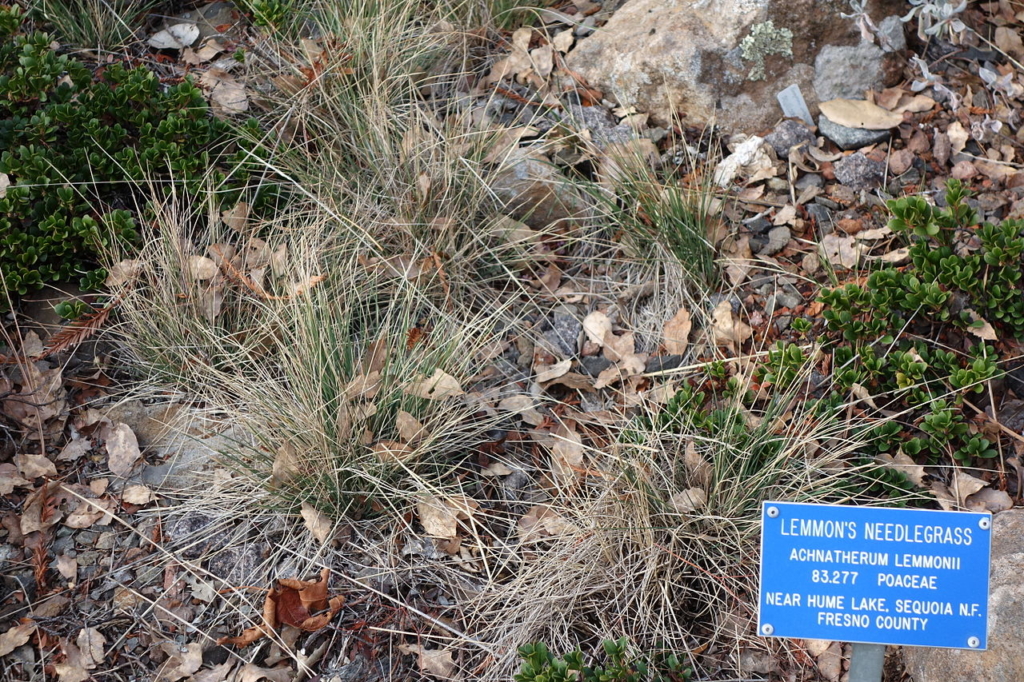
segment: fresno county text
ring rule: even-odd
[[[987,514],[765,502],[762,512],[763,529],[758,624],[761,635],[889,644],[984,649],[986,644],[989,557],[991,517]]]

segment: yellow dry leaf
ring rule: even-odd
[[[129,426],[120,422],[112,428],[107,437],[105,446],[108,454],[108,469],[117,476],[128,476],[135,464],[141,457],[141,453],[136,436]]]
[[[423,424],[412,415],[406,411],[400,410],[396,418],[396,428],[401,438],[410,445],[415,444],[423,440],[429,436],[429,432]]]
[[[429,378],[421,377],[405,388],[404,392],[408,395],[431,400],[440,400],[445,398],[463,395],[463,390],[457,379],[438,368],[433,373]]]
[[[45,455],[25,454],[19,454],[14,456],[14,461],[21,476],[27,479],[34,479],[42,477],[49,477],[54,478],[58,475],[55,465]]]
[[[202,256],[190,256],[186,261],[186,271],[192,279],[203,281],[210,279],[217,275],[219,271],[218,265],[213,259]]]
[[[537,367],[536,381],[542,384],[556,379],[568,373],[572,363],[572,359],[566,359],[553,365],[546,365]]]
[[[686,351],[688,344],[688,339],[692,326],[692,322],[690,314],[685,307],[680,307],[674,316],[664,325],[663,332],[664,341],[666,352],[673,355],[682,355]]]
[[[333,524],[330,518],[307,502],[303,501],[300,512],[306,527],[318,542],[322,545],[328,544],[333,538]]]
[[[326,276],[320,275],[311,276],[300,282],[291,284],[290,295],[295,296],[300,296],[319,283],[326,279]]]
[[[585,332],[589,340],[593,343],[599,346],[603,346],[606,335],[610,334],[612,330],[612,324],[610,319],[605,313],[598,311],[593,311],[585,317],[582,324]]]
[[[886,130],[899,126],[903,121],[903,116],[886,110],[879,106],[865,100],[836,99],[819,103],[820,111],[833,123],[851,128],[873,130]]]
[[[405,461],[412,457],[416,451],[408,445],[395,441],[380,441],[372,446],[373,453],[382,461],[387,462],[400,461]]]
[[[734,319],[731,303],[727,300],[722,300],[716,307],[712,313],[712,330],[717,345],[740,345],[750,338],[753,333],[752,328],[740,320]]]
[[[690,514],[701,510],[705,508],[707,504],[707,493],[701,488],[694,487],[674,493],[670,500],[670,504],[675,512],[682,514]]]
[[[6,656],[12,652],[17,648],[27,643],[36,629],[35,622],[29,621],[14,626],[3,633],[0,637],[0,657]]]
[[[478,503],[466,496],[455,496],[443,499],[436,496],[431,496],[418,501],[416,507],[419,518],[427,535],[443,539],[453,539],[457,537],[459,520],[468,520],[479,507]]]
[[[438,678],[448,680],[453,679],[453,675],[456,671],[456,665],[453,660],[451,650],[429,650],[419,644],[400,644],[398,648],[403,654],[417,654],[420,670]]]
[[[561,422],[551,433],[553,441],[549,448],[551,452],[552,473],[556,481],[564,485],[576,480],[584,462],[584,447],[581,438],[571,426]]]
[[[301,470],[298,454],[294,446],[290,442],[286,441],[278,448],[272,468],[271,486],[276,487],[291,481]]]
[[[156,497],[153,491],[144,485],[133,485],[125,488],[122,494],[122,501],[126,503],[140,506],[152,502]]]

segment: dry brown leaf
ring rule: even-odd
[[[145,485],[133,485],[125,488],[122,494],[122,501],[126,503],[141,506],[149,503],[156,499],[156,494]]]
[[[587,315],[584,319],[582,324],[585,332],[589,340],[593,343],[599,346],[603,346],[606,335],[610,334],[612,330],[612,324],[610,319],[605,313],[595,310]]]
[[[1018,28],[1013,28],[1006,26],[1000,26],[995,29],[994,42],[999,49],[1019,60],[1024,59],[1024,42]]]
[[[968,498],[990,484],[985,481],[960,471],[956,471],[954,475],[951,490],[955,496],[959,505],[964,508],[967,497]]]
[[[152,34],[146,41],[152,47],[158,49],[171,49],[180,50],[193,44],[200,37],[200,30],[195,23],[179,23]]]
[[[182,56],[182,61],[187,64],[195,66],[208,62],[215,58],[219,53],[223,52],[227,49],[214,38],[210,38],[199,49],[186,48]]]
[[[453,675],[456,671],[456,665],[453,660],[451,650],[429,650],[420,645],[414,644],[400,644],[398,648],[403,654],[414,654],[418,656],[418,663],[420,670],[436,677],[447,680],[454,679]]]
[[[96,524],[105,525],[110,522],[114,508],[116,503],[112,500],[106,499],[91,500],[87,499],[78,500],[78,506],[70,513],[64,521],[66,527],[78,529],[84,529]]]
[[[161,682],[173,682],[190,676],[197,672],[202,666],[202,644],[195,642],[182,646],[172,641],[167,641],[161,645],[161,649],[169,656],[156,674],[156,681]]]
[[[731,303],[727,300],[721,300],[712,312],[712,329],[716,345],[732,345],[737,346],[742,344],[752,336],[753,332],[752,328],[740,320],[734,318]]]
[[[957,511],[957,503],[956,499],[945,484],[937,480],[932,480],[928,486],[935,497],[943,511]]]
[[[387,462],[403,462],[409,459],[416,453],[415,449],[404,443],[386,440],[375,443],[370,450],[382,461]]]
[[[0,495],[8,495],[13,492],[15,487],[30,487],[33,485],[32,481],[25,479],[19,474],[16,466],[11,463],[0,464]]]
[[[69,581],[74,581],[77,576],[78,566],[76,558],[74,558],[62,553],[56,556],[53,565],[63,578]]]
[[[303,501],[301,505],[301,513],[306,527],[314,537],[318,540],[321,545],[326,545],[333,539],[333,524],[330,518],[325,514],[311,505],[307,502]]]
[[[953,121],[947,128],[946,133],[953,153],[958,153],[963,150],[970,138],[970,134],[959,121]]]
[[[837,124],[851,128],[873,130],[886,130],[899,126],[903,121],[903,115],[887,111],[881,107],[865,100],[836,99],[819,103],[820,110],[829,120]]]
[[[27,479],[34,479],[42,477],[57,477],[57,471],[55,466],[45,455],[23,454],[19,454],[14,456],[14,462],[21,476]]]
[[[566,53],[571,49],[574,42],[574,31],[571,29],[557,32],[552,40],[552,44],[557,51],[561,53]]]
[[[277,487],[290,481],[301,471],[301,464],[295,447],[290,442],[286,441],[279,446],[272,467],[271,487]]]
[[[249,104],[244,85],[240,83],[228,72],[223,69],[213,67],[208,69],[199,79],[199,83],[208,93],[215,110],[228,114],[242,113],[248,110]]]
[[[290,666],[286,664],[273,668],[264,668],[252,663],[247,663],[237,672],[237,682],[260,682],[264,680],[271,682],[291,682],[295,676],[295,672]]]
[[[186,270],[188,274],[192,279],[202,281],[211,279],[219,273],[219,268],[217,264],[213,259],[203,256],[194,255],[189,257],[186,261]]]
[[[686,350],[688,346],[688,339],[692,326],[692,322],[690,314],[685,307],[680,307],[674,316],[664,325],[663,332],[664,341],[666,352],[673,355],[682,355]]]
[[[90,627],[80,630],[76,641],[78,647],[82,654],[84,667],[88,669],[94,669],[105,660],[105,655],[104,647],[106,643],[105,637],[95,628]]]
[[[9,629],[0,636],[0,657],[6,656],[12,652],[17,648],[27,643],[36,629],[36,624],[31,621],[27,621],[14,626]]]
[[[880,463],[887,468],[902,472],[912,482],[919,487],[925,487],[924,480],[926,473],[923,465],[917,464],[914,460],[900,450],[895,456],[891,456],[885,453],[879,454],[877,458]]]
[[[37,437],[37,433],[47,422],[60,414],[66,407],[66,392],[63,387],[63,374],[60,367],[42,370],[38,367],[46,367],[45,363],[30,363],[20,365],[22,374],[21,388],[8,399],[0,401],[0,410],[22,425],[31,439]],[[9,381],[4,391],[10,392]],[[4,385],[0,380],[0,388]]]
[[[971,308],[964,309],[971,318],[972,322],[976,323],[980,322],[982,326],[976,326],[972,325],[968,326],[966,330],[973,335],[981,339],[994,342],[999,340],[997,335],[992,325]]]
[[[683,462],[686,469],[689,473],[693,482],[705,490],[709,487],[714,475],[712,464],[697,451],[694,441],[690,438],[684,447],[684,453]]]
[[[935,100],[930,97],[920,94],[911,96],[905,94],[896,106],[892,109],[893,113],[902,114],[905,112],[917,113],[926,112],[932,110],[936,104]]]
[[[397,415],[396,420],[396,428],[401,438],[408,444],[413,445],[427,438],[430,434],[424,425],[412,415],[404,410],[400,410]]]
[[[1013,507],[1013,500],[1006,491],[989,488],[984,488],[966,498],[964,505],[966,509],[973,511],[987,511],[996,513],[1008,510]]]
[[[229,677],[236,661],[229,660],[221,664],[198,672],[193,675],[189,682],[228,682]]]
[[[546,365],[537,367],[536,381],[542,384],[556,379],[566,374],[572,366],[572,359],[566,359],[553,365]]]
[[[730,283],[736,287],[744,281],[755,264],[752,250],[749,243],[749,236],[743,236],[738,238],[733,238],[726,240],[721,249],[725,266],[725,273]]]
[[[525,422],[531,426],[539,426],[544,420],[544,416],[537,409],[537,400],[527,395],[512,395],[503,399],[498,404],[498,409],[507,411],[517,415]]]
[[[457,537],[459,520],[468,520],[479,507],[478,503],[466,496],[454,496],[443,499],[435,496],[431,496],[418,501],[416,507],[419,518],[426,534],[433,537],[444,539],[453,539]]]
[[[604,357],[613,362],[622,362],[634,356],[635,354],[635,336],[633,332],[626,332],[617,336],[612,333],[607,333],[604,340],[603,353]]]
[[[126,259],[115,264],[108,268],[107,275],[104,284],[107,288],[114,289],[135,281],[143,270],[143,261],[135,259]]]
[[[86,454],[92,448],[92,444],[90,440],[82,437],[76,433],[74,437],[67,442],[57,457],[57,461],[75,461]]]
[[[570,423],[560,423],[551,433],[553,442],[549,446],[551,454],[552,473],[556,481],[564,485],[575,481],[580,474],[584,461],[584,447],[581,438]]]
[[[406,394],[421,398],[433,400],[439,400],[450,397],[461,396],[464,392],[458,380],[437,367],[430,378],[421,377],[403,390]]]
[[[548,506],[536,505],[529,509],[527,513],[520,518],[517,523],[517,532],[522,542],[530,543],[553,537],[563,537],[572,536],[580,532],[580,528],[560,515]]]
[[[108,454],[108,467],[113,474],[124,477],[129,474],[137,461],[141,458],[141,454],[136,436],[128,425],[119,422],[111,429],[105,443],[105,447]]]
[[[699,511],[705,508],[707,504],[707,493],[701,488],[692,487],[682,491],[677,492],[671,496],[670,504],[674,511],[679,514],[691,514]]]
[[[865,244],[858,243],[852,236],[842,236],[836,233],[832,233],[822,238],[820,242],[821,250],[828,262],[834,267],[850,269],[856,268],[863,254],[868,250]]]

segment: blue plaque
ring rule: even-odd
[[[952,512],[773,502],[763,502],[762,515],[761,572],[757,631],[762,636],[981,650],[987,647],[987,622],[992,515],[985,513]]]

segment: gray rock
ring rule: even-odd
[[[666,125],[678,114],[694,125],[713,121],[726,132],[758,133],[772,126],[782,114],[775,94],[794,84],[800,88],[813,115],[821,98],[814,89],[816,59],[825,46],[856,47],[862,41],[855,23],[839,15],[848,8],[842,0],[680,0],[670,3],[659,0],[627,0],[602,28],[579,42],[567,57],[568,67],[583,76],[589,83],[624,105],[632,105],[650,114],[654,125]],[[884,17],[904,12],[901,0],[868,0],[866,10],[871,17]],[[871,63],[870,75],[880,78],[886,69]],[[881,61],[882,49],[861,49],[865,57],[870,53]]]
[[[662,356],[655,356],[648,359],[645,366],[645,372],[656,372],[674,369],[681,365],[684,358],[682,355],[666,355]]]
[[[805,143],[812,145],[815,143],[815,136],[802,122],[790,119],[786,119],[777,124],[773,132],[765,137],[765,141],[773,148],[780,159],[786,159],[792,147]]]
[[[610,367],[613,363],[599,354],[598,356],[590,356],[581,358],[580,365],[585,372],[589,375],[595,377],[599,375],[601,371]]]
[[[809,187],[816,187],[820,188],[824,186],[824,181],[820,174],[816,173],[807,173],[800,177],[795,184],[796,189],[803,190]]]
[[[750,232],[756,234],[763,234],[768,232],[772,227],[772,223],[763,217],[759,216],[754,218],[743,221]]]
[[[790,229],[786,226],[779,226],[771,229],[767,234],[767,239],[757,252],[759,255],[768,256],[772,256],[786,248],[790,240],[791,236]]]
[[[878,143],[889,139],[891,132],[887,130],[871,130],[851,128],[834,123],[822,114],[819,118],[819,132],[832,141],[843,150],[857,149],[872,144]]]
[[[894,15],[885,18],[877,24],[878,28],[878,32],[879,42],[884,52],[901,52],[907,49],[907,44],[904,29],[906,25],[898,16]]]
[[[877,88],[883,81],[883,50],[875,44],[865,42],[855,46],[825,46],[818,55],[815,64],[814,88],[821,102],[837,98],[863,99],[865,90]]]
[[[491,179],[491,188],[498,199],[505,203],[505,209],[512,217],[522,221],[531,227],[539,229],[561,220],[585,218],[591,214],[591,208],[577,190],[552,164],[545,156],[527,148],[520,148],[510,153],[504,165]]]
[[[883,162],[875,161],[858,152],[837,161],[834,165],[836,179],[844,185],[855,190],[873,189],[881,185],[884,178],[886,166]]]
[[[831,232],[833,228],[833,224],[831,212],[828,208],[817,203],[809,203],[806,207],[809,213],[814,220],[820,230],[825,234]]]
[[[968,679],[972,682],[1006,682],[1024,679],[1024,641],[1019,634],[1024,624],[1024,585],[1019,577],[1024,573],[1024,509],[1014,509],[995,515],[992,533],[991,566],[989,608],[988,651],[982,651],[906,647],[903,652],[906,670],[916,682],[948,682]]]
[[[574,315],[562,312],[555,312],[552,316],[550,329],[546,330],[543,335],[556,352],[564,358],[572,358],[578,353],[580,341],[583,331],[582,322]]]
[[[578,128],[589,130],[593,142],[599,149],[603,149],[610,144],[627,142],[638,137],[637,132],[630,126],[626,124],[619,124],[616,119],[605,107],[597,105],[592,106],[568,105],[567,110],[569,122]]]

